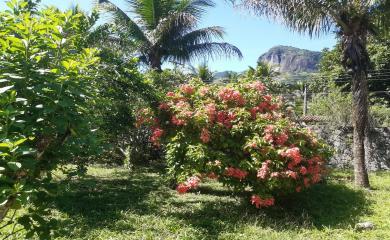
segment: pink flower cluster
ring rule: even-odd
[[[218,95],[221,101],[225,103],[229,102],[234,103],[235,103],[239,106],[240,106],[244,105],[246,101],[244,99],[239,91],[228,88],[223,88],[219,93]]]
[[[261,82],[260,81],[256,81],[251,83],[250,84],[249,82],[248,87],[256,90],[260,93],[261,93],[266,89],[265,85]]]
[[[274,131],[274,126],[272,125],[267,125],[264,131],[265,135],[264,136],[264,140],[269,143],[272,144],[274,143],[280,146],[285,144],[287,141],[289,137],[286,132],[283,132],[279,134],[275,134]]]
[[[293,166],[297,165],[301,162],[302,158],[302,155],[300,153],[300,149],[297,147],[293,147],[281,152],[280,154],[282,157],[286,157],[291,159],[292,161]]]
[[[224,174],[227,176],[239,179],[240,181],[244,179],[245,179],[248,174],[249,173],[245,171],[237,168],[229,167],[226,169]]]
[[[223,125],[227,128],[232,128],[232,121],[234,121],[236,117],[234,113],[230,112],[227,112],[221,111],[217,113],[217,122]]]
[[[191,95],[195,93],[195,88],[188,84],[184,84],[180,86],[180,89],[184,94]]]
[[[257,176],[259,179],[263,179],[263,180],[267,178],[268,175],[270,170],[269,167],[272,162],[270,161],[272,160],[268,160],[262,163],[262,167],[258,170],[257,175]]]
[[[275,203],[275,201],[273,197],[271,198],[262,199],[260,196],[256,195],[252,195],[251,200],[250,199],[251,204],[256,206],[256,208],[266,207],[273,206]]]
[[[207,104],[205,108],[206,109],[208,118],[210,123],[214,123],[214,122],[216,118],[217,112],[215,104],[211,103],[209,104]]]
[[[256,119],[257,117],[257,113],[265,113],[273,111],[278,109],[279,107],[279,105],[275,103],[274,105],[272,102],[272,98],[270,95],[266,95],[262,97],[263,99],[263,101],[261,102],[256,106],[250,109],[249,112],[250,112],[253,119]]]
[[[179,194],[183,194],[187,192],[188,190],[193,189],[197,189],[200,182],[200,178],[196,176],[191,176],[193,177],[188,178],[186,182],[179,184],[176,188],[176,189]]]
[[[163,134],[164,134],[164,130],[163,130],[160,128],[154,128],[152,134],[151,138],[150,136],[150,141],[156,146],[160,146],[160,140]]]
[[[186,121],[182,119],[177,118],[176,116],[172,116],[171,120],[172,124],[173,124],[177,126],[182,126],[186,125]]]

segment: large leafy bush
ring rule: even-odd
[[[94,139],[91,131],[92,125],[88,107],[95,93],[93,81],[98,60],[95,49],[84,48],[79,44],[83,42],[84,31],[90,20],[83,14],[72,11],[62,12],[54,8],[32,11],[31,6],[28,1],[14,1],[7,2],[11,10],[0,12],[0,122],[0,222],[5,219],[10,209],[15,209],[21,206],[29,206],[28,211],[21,215],[16,223],[13,219],[7,220],[7,224],[20,224],[15,230],[19,231],[21,225],[27,230],[27,239],[37,232],[44,239],[48,239],[51,225],[41,215],[46,211],[43,207],[45,195],[53,190],[50,183],[52,176],[51,172],[58,164],[66,162],[70,159],[74,161],[87,154],[93,145]]]
[[[239,191],[247,191],[251,193],[250,201],[257,207],[269,206],[274,204],[274,197],[283,194],[294,191],[299,191],[319,182],[324,172],[324,164],[329,155],[327,147],[315,138],[309,130],[301,128],[284,116],[281,110],[282,100],[269,95],[263,83],[259,81],[231,83],[225,86],[207,85],[195,80],[189,84],[185,84],[166,94],[166,98],[155,112],[150,109],[143,109],[140,113],[138,119],[138,125],[148,124],[152,128],[153,133],[150,139],[157,147],[166,142],[166,157],[170,175],[178,182],[177,189],[180,194],[197,187],[202,178],[207,177],[215,179]]]

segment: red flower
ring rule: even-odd
[[[191,177],[188,179],[187,180],[185,183],[186,186],[190,189],[196,189],[198,186],[200,182],[200,178],[196,176],[192,176],[194,177]]]
[[[295,180],[299,177],[298,176],[297,172],[291,171],[292,170],[287,170],[285,173],[287,176]]]
[[[282,152],[281,151],[281,156],[289,158],[293,160],[293,164],[296,165],[300,163],[302,159],[302,155],[301,157],[299,148],[295,147],[288,149]]]
[[[250,109],[249,112],[251,113],[251,117],[254,119],[256,119],[257,112],[259,111],[258,107],[254,107]]]
[[[251,204],[256,206],[256,208],[260,208],[262,200],[258,195],[253,195],[251,198],[250,203],[251,201]]]
[[[269,143],[273,143],[273,138],[272,134],[268,133],[266,133],[264,137],[264,140]]]
[[[208,143],[210,140],[210,133],[208,129],[204,128],[203,128],[201,132],[201,134],[200,139],[201,139],[203,143]]]
[[[179,184],[176,188],[177,192],[180,194],[185,194],[189,189],[189,187],[182,183],[183,184]]]
[[[221,101],[225,103],[230,102],[236,103],[240,106],[244,105],[246,101],[244,99],[239,91],[228,88],[223,88],[219,93],[218,95]]]
[[[244,179],[248,174],[248,172],[242,170],[237,168],[230,167],[225,170],[225,175],[231,177],[239,179],[240,181]]]
[[[168,104],[166,103],[160,103],[159,107],[157,107],[161,110],[168,110],[170,108]]]
[[[163,130],[159,128],[155,128],[152,133],[152,137],[151,135],[150,140],[155,146],[159,146],[160,144],[159,139],[160,141],[161,136],[165,133],[164,132]]]
[[[166,96],[169,97],[174,97],[175,95],[175,93],[173,92],[167,92]]]
[[[270,162],[272,161],[268,160],[262,163],[262,167],[258,170],[257,175],[257,177],[261,179],[265,179],[268,176],[269,172],[269,165],[272,163]]]
[[[181,126],[185,125],[186,122],[184,120],[180,119],[179,120],[176,116],[172,116],[171,120],[172,124],[176,125],[177,126]]]
[[[268,207],[274,205],[275,201],[273,197],[272,198],[264,199],[263,199],[257,195],[252,195],[251,200],[250,199],[251,204],[256,206],[256,208],[264,207]]]
[[[300,169],[300,173],[303,175],[306,175],[308,171],[307,171],[306,167],[302,166]]]
[[[285,133],[281,133],[283,134],[278,135],[275,139],[276,144],[279,145],[284,145],[287,140],[288,140],[288,135]]]
[[[222,124],[227,128],[232,128],[232,124],[231,122],[235,120],[235,114],[231,112],[228,113],[221,111],[217,113],[217,122],[221,123]]]
[[[256,90],[260,93],[264,91],[266,89],[265,85],[261,82],[259,81],[258,81],[248,84],[249,87]]]
[[[263,96],[264,101],[269,102],[271,102],[272,98],[272,96],[268,95],[264,95],[266,96]]]
[[[195,90],[193,86],[192,88],[192,86],[187,84],[184,84],[180,86],[180,90],[185,94],[190,95],[194,94]]]
[[[264,130],[265,134],[266,133],[272,134],[275,128],[275,126],[273,125],[267,125]]]

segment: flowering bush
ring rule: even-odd
[[[197,188],[202,178],[208,178],[215,179],[239,191],[247,191],[251,193],[250,202],[258,208],[272,206],[275,201],[274,197],[284,193],[301,190],[320,181],[321,177],[324,173],[324,162],[329,154],[326,146],[317,140],[309,130],[301,128],[284,116],[281,110],[281,99],[273,97],[267,93],[265,86],[260,82],[245,82],[233,83],[225,86],[213,85],[205,85],[195,80],[187,84],[183,85],[168,94],[155,113],[150,109],[139,110],[138,125],[147,124],[152,128],[153,132],[150,139],[157,147],[164,141],[166,145],[166,156],[170,174],[178,182],[177,191],[182,194],[191,189]]]

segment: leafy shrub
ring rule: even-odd
[[[309,105],[310,114],[321,116],[325,116],[327,119],[327,123],[335,127],[339,126],[340,127],[351,126],[352,122],[351,115],[352,117],[352,94],[348,92],[344,92],[338,87],[333,86],[329,88],[329,92],[327,95],[321,94],[315,95]]]
[[[322,94],[319,94],[313,97],[312,101],[309,104],[310,113],[314,115],[323,116],[327,119],[326,123],[331,127],[335,128],[340,127],[345,127],[352,126],[352,94],[348,92],[343,92],[342,88],[335,86],[329,85],[329,91],[326,95]],[[381,98],[370,98],[370,126],[375,127],[386,127],[390,126],[390,109],[389,105],[387,101]]]
[[[265,85],[259,81],[251,82],[243,81],[222,86],[204,84],[200,81],[193,80],[188,84],[184,84],[167,93],[165,99],[159,106],[158,111],[154,112],[150,109],[143,109],[138,115],[138,126],[146,124],[152,128],[152,135],[150,139],[156,147],[166,142],[166,158],[169,170],[169,175],[178,182],[177,189],[180,194],[197,187],[202,178],[206,177],[216,179],[238,191],[247,191],[251,193],[251,203],[258,207],[266,207],[274,204],[274,197],[288,192],[297,191],[319,182],[324,171],[324,164],[329,155],[326,146],[317,140],[309,130],[300,128],[283,115],[280,110],[281,100],[268,95]]]
[[[14,0],[7,3],[11,10],[0,12],[0,89],[0,187],[0,223],[5,219],[9,210],[28,205],[28,211],[23,214],[17,214],[18,220],[11,219],[8,223],[15,224],[14,230],[20,231],[24,228],[27,232],[26,238],[31,238],[35,232],[43,239],[49,239],[52,222],[48,222],[42,217],[46,210],[42,207],[47,193],[53,192],[52,177],[51,171],[56,168],[59,164],[71,161],[77,164],[77,160],[93,151],[94,135],[91,130],[93,126],[89,117],[89,104],[95,92],[93,83],[95,68],[99,60],[95,49],[84,48],[79,45],[83,40],[85,25],[88,21],[85,15],[71,11],[62,12],[54,8],[48,8],[31,12],[29,1],[18,1]]]

